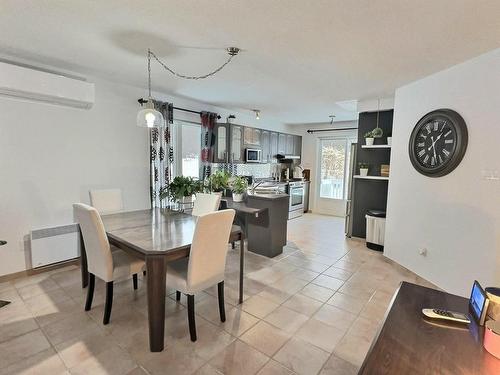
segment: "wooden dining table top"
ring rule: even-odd
[[[196,217],[185,213],[173,211],[168,209],[155,208],[151,209],[122,212],[101,216],[108,238],[111,243],[118,241],[139,253],[144,255],[163,254],[189,248],[192,242],[196,223]],[[231,236],[235,236],[241,234],[241,227],[233,225],[231,231]]]

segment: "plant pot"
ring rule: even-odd
[[[244,197],[244,193],[239,194],[234,192],[232,193],[233,201],[234,202],[242,202]]]
[[[366,145],[368,146],[372,146],[374,142],[374,138],[372,137],[368,137],[370,138],[365,138]]]
[[[368,175],[368,168],[360,168],[360,176],[363,176],[364,177]]]
[[[387,145],[390,146],[392,145],[392,137],[387,137]]]

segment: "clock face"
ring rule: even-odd
[[[417,124],[413,130],[410,140],[409,149],[410,158],[415,168],[422,174],[432,177],[437,177],[445,175],[451,172],[461,162],[467,146],[467,130],[464,119],[456,112],[448,109],[443,109],[427,113]]]

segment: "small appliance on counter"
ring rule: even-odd
[[[304,170],[301,165],[298,165],[294,167],[293,172],[293,178],[296,179],[303,179],[303,170]]]

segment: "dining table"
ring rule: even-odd
[[[163,208],[149,209],[114,213],[101,216],[102,221],[110,244],[132,255],[144,260],[146,265],[147,297],[150,351],[155,352],[161,352],[164,347],[165,317],[166,281],[167,263],[183,258],[189,257],[190,249],[196,225],[196,216]],[[232,225],[228,243],[240,241],[239,303],[243,303],[243,280],[245,244],[244,239],[244,233],[238,225]],[[87,260],[83,238],[80,231],[82,288],[88,286],[88,276]]]

